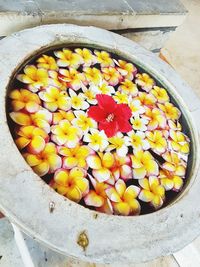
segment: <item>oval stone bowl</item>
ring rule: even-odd
[[[147,261],[162,256],[171,254],[187,245],[200,234],[200,193],[200,175],[198,171],[199,161],[198,118],[200,114],[200,102],[189,87],[184,83],[171,67],[156,56],[130,40],[108,31],[92,27],[85,27],[63,24],[47,25],[34,28],[15,33],[0,42],[0,154],[0,210],[25,233],[52,249],[67,256],[91,262],[104,263],[137,263]],[[35,174],[22,157],[14,142],[7,123],[7,117],[6,106],[8,89],[17,71],[33,57],[44,51],[56,47],[79,46],[77,45],[104,49],[132,62],[150,75],[167,90],[173,102],[178,106],[182,113],[182,124],[190,138],[190,152],[187,175],[187,182],[179,196],[161,210],[146,215],[125,217],[109,215],[90,210],[69,200],[58,194],[43,181],[40,177]],[[53,205],[54,209],[49,208]]]

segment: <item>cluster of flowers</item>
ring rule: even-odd
[[[11,110],[9,114],[14,124],[14,134],[15,142],[27,162],[40,177],[48,175],[52,178],[50,184],[57,192],[76,202],[81,202],[87,207],[110,214],[127,215],[133,215],[140,214],[142,203],[147,202],[156,209],[160,208],[165,200],[166,190],[180,191],[185,177],[189,148],[189,139],[182,131],[179,119],[181,114],[178,108],[173,105],[166,90],[156,85],[155,81],[146,73],[139,73],[136,67],[131,63],[124,60],[114,58],[107,52],[83,48],[69,49],[65,48],[49,54],[45,54],[38,57],[33,64],[24,66],[23,73],[17,75],[17,89],[13,89],[9,94]]]

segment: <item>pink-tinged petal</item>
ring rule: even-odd
[[[40,107],[39,104],[35,103],[37,102],[31,102],[31,101],[27,103],[26,106],[26,110],[30,113],[34,113],[38,111]]]
[[[77,166],[78,162],[76,158],[72,157],[65,157],[63,161],[63,167],[67,169],[70,169]]]
[[[13,100],[12,102],[12,106],[14,111],[18,111],[24,108],[25,105],[26,104],[18,100]]]
[[[186,168],[185,167],[180,165],[180,166],[177,167],[175,173],[175,175],[180,176],[185,176],[186,170]]]
[[[38,165],[33,167],[33,171],[39,175],[41,177],[48,173],[49,169],[49,164],[47,162],[43,162]]]
[[[104,198],[96,194],[96,192],[92,190],[90,190],[90,191],[84,198],[85,204],[89,206],[97,207],[101,207],[104,203]]]
[[[57,155],[50,155],[48,158],[49,168],[50,168],[49,170],[51,173],[60,168],[61,168],[62,162],[61,158]]]
[[[148,171],[148,175],[158,175],[159,171],[159,168],[157,162],[153,160],[148,160],[150,161],[146,162],[145,166],[146,168],[147,173]]]
[[[93,176],[96,178],[98,182],[103,182],[109,179],[111,175],[110,171],[106,168],[102,168],[100,169],[96,169],[95,171],[95,168],[92,172]]]
[[[26,156],[25,154],[25,158],[29,166],[33,167],[38,165],[42,163],[43,162],[39,159],[38,158],[36,155],[31,154],[27,154]]]
[[[170,190],[174,187],[174,183],[173,180],[167,178],[163,178],[162,180],[161,178],[161,184],[165,189],[166,191]]]
[[[127,205],[129,204],[125,202],[121,202],[119,203],[114,203],[114,207],[115,213],[119,215],[123,215],[126,216],[130,214],[131,209],[129,205]]]
[[[40,136],[35,136],[29,144],[28,147],[28,152],[29,152],[33,154],[37,154],[41,152],[42,152],[42,151],[45,147],[45,140]]]
[[[89,108],[88,112],[88,116],[98,122],[104,121],[106,117],[107,113],[99,107],[97,106],[93,106]]]
[[[31,124],[31,120],[30,116],[22,112],[12,112],[8,114],[10,115],[10,116],[13,121],[18,124],[24,126],[30,125]]]
[[[120,179],[116,182],[115,187],[115,188],[119,196],[122,198],[123,195],[126,189],[126,185],[124,181]]]
[[[153,208],[158,209],[163,205],[163,201],[162,198],[156,195],[157,196],[154,196],[151,202],[151,204],[155,207]]]
[[[167,170],[171,172],[174,172],[175,170],[175,169],[174,165],[168,162],[166,162],[162,165],[163,169]]]
[[[111,203],[109,199],[107,198],[104,202],[103,206],[99,208],[96,209],[97,211],[102,212],[108,214],[113,214],[113,208]]]
[[[52,112],[56,111],[58,107],[57,103],[55,102],[51,102],[47,103],[49,102],[45,102],[43,103],[45,108],[46,108]]]
[[[154,196],[154,194],[147,190],[142,190],[140,193],[138,198],[144,202],[151,202],[153,200]]]
[[[146,171],[144,167],[140,167],[142,168],[133,169],[133,177],[136,179],[143,179],[145,177],[146,173]]]
[[[121,178],[125,180],[130,179],[131,179],[133,175],[132,174],[132,168],[131,167],[127,165],[123,165],[121,168],[120,172],[121,176]]]
[[[106,192],[106,194],[111,201],[116,202],[121,202],[121,198],[120,197],[115,189],[111,187],[112,188],[109,188],[105,190]]]
[[[24,137],[20,137],[16,139],[15,142],[18,148],[21,149],[25,148],[30,142],[30,140]]]
[[[149,181],[147,178],[142,179],[138,180],[139,185],[144,189],[148,190],[146,191],[150,190]]]
[[[78,187],[74,187],[74,188],[69,190],[66,194],[66,197],[73,201],[78,202],[81,200],[82,196],[82,194],[79,188]]]
[[[68,180],[69,174],[68,176],[68,171],[67,171],[63,169],[59,169],[55,172],[54,177],[54,181],[58,184],[64,186],[66,186]]]
[[[102,168],[101,161],[99,157],[95,155],[91,155],[87,157],[86,160],[87,163],[90,168],[95,169],[97,170]]]
[[[117,105],[117,104],[111,96],[103,94],[98,94],[97,93],[96,98],[98,102],[99,107],[102,109],[107,111],[107,113],[111,113],[116,109]]]
[[[127,188],[124,194],[124,200],[129,203],[129,201],[130,203],[132,199],[137,197],[139,194],[141,190],[140,187],[132,185],[131,185],[128,187]]]

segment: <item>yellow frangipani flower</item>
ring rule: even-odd
[[[87,166],[86,161],[86,157],[90,154],[90,150],[89,147],[82,145],[84,146],[77,145],[77,146],[73,148],[61,147],[58,148],[58,151],[60,155],[64,156],[63,161],[63,167],[67,169],[70,169],[74,167],[86,168]]]
[[[37,127],[33,126],[21,126],[17,132],[17,136],[18,136],[15,140],[15,142],[18,148],[21,149],[27,147],[28,151],[31,153],[35,154],[39,153],[44,149],[45,145],[45,140],[49,139],[47,133],[43,130]]]
[[[97,86],[93,84],[90,87],[90,89],[96,93],[101,94],[105,94],[110,95],[115,93],[115,90],[113,86],[108,85],[108,83],[106,82],[102,82]]]
[[[182,126],[178,121],[176,122],[172,120],[168,120],[168,124],[170,129],[175,130],[181,131],[182,130]]]
[[[70,103],[72,107],[73,108],[77,110],[85,110],[89,108],[89,105],[85,100],[82,94],[81,93],[77,94],[76,93],[76,92],[71,89],[69,89],[70,101]]]
[[[87,99],[87,102],[93,105],[97,104],[96,93],[93,89],[92,91],[91,85],[89,89],[84,85],[82,83],[82,91],[84,92],[79,94],[82,96],[86,101]]]
[[[158,165],[154,158],[153,157],[150,152],[146,151],[138,150],[136,150],[133,155],[131,155],[132,164],[133,170],[133,177],[136,179],[141,179],[145,177],[146,176],[154,175],[158,175]]]
[[[147,129],[148,120],[146,118],[142,118],[137,115],[137,116],[134,117],[130,119],[133,129],[139,131],[146,131]]]
[[[156,102],[156,98],[151,94],[150,94],[143,92],[139,92],[137,97],[135,99],[141,100],[140,101],[142,106],[154,106]]]
[[[53,113],[53,124],[59,124],[60,121],[65,119],[69,121],[70,122],[72,122],[73,118],[74,120],[75,118],[73,111],[70,110],[66,112],[67,111],[60,110],[57,112]]]
[[[140,188],[136,186],[132,185],[128,187],[126,187],[126,185],[124,181],[120,179],[116,182],[115,186],[110,188],[106,189],[106,193],[112,204],[115,212],[115,214],[127,216],[125,215],[135,215],[140,213],[140,205],[136,198],[137,198],[138,195],[140,191]]]
[[[90,131],[90,133],[84,135],[83,141],[86,142],[88,142],[88,146],[94,150],[97,151],[103,152],[109,144],[108,141],[107,137],[102,129],[102,131],[100,131],[96,129],[91,128]]]
[[[138,74],[140,73],[136,74],[136,81],[135,79],[136,85],[137,83],[140,87],[141,86],[142,89],[148,92],[151,90],[155,83],[153,79],[146,73]]]
[[[96,56],[96,60],[99,64],[100,62],[101,67],[107,67],[112,66],[112,67],[114,66],[114,62],[113,62],[112,58],[111,58],[109,53],[105,51],[99,51],[95,50],[94,53]]]
[[[67,198],[76,202],[79,202],[83,196],[84,197],[86,195],[89,189],[89,185],[88,181],[85,177],[85,172],[80,168],[74,168],[70,170],[71,171],[64,169],[60,169],[56,171],[54,175],[54,179],[51,186],[60,194],[66,196]]]
[[[37,61],[38,65],[37,63],[38,68],[43,68],[49,70],[57,70],[58,68],[57,64],[54,58],[50,56],[44,55],[43,54],[40,58],[39,57]]]
[[[157,108],[155,108],[151,109],[146,107],[145,109],[146,109],[144,116],[145,117],[149,120],[148,127],[147,125],[148,130],[153,130],[157,128],[160,128],[165,129],[166,125],[166,119],[162,111]]]
[[[13,110],[14,111],[18,111],[24,109],[30,113],[33,113],[39,110],[41,102],[37,94],[33,93],[28,90],[24,89],[16,89],[10,92],[9,96],[12,100],[11,103]]]
[[[19,74],[17,75],[17,79],[23,83],[30,85],[29,88],[32,92],[36,92],[42,87],[47,86],[48,82],[48,73],[46,69],[41,68],[37,68],[33,65],[27,65],[24,69],[24,74]]]
[[[110,179],[110,178],[112,174],[110,170],[109,169],[113,166],[114,162],[114,155],[108,152],[104,153],[99,152],[98,155],[89,155],[86,160],[86,161],[88,165],[92,170],[92,175],[96,178],[98,182],[103,182]]]
[[[99,85],[102,79],[102,75],[99,69],[98,69],[94,67],[92,68],[88,67],[84,67],[83,70],[86,78],[88,82],[88,83],[92,83],[96,85]]]
[[[177,108],[171,103],[167,102],[164,104],[158,104],[158,106],[164,113],[167,119],[174,121],[174,120],[178,120],[181,114],[178,108]]]
[[[120,156],[116,153],[114,153],[114,164],[111,168],[112,175],[114,179],[114,183],[111,184],[113,184],[120,178],[124,180],[126,180],[131,179],[133,175],[132,174],[132,169],[130,165],[131,165],[131,160],[129,156],[124,156],[122,157]],[[108,180],[107,182],[109,182]]]
[[[135,66],[131,63],[129,63],[123,60],[117,60],[119,61],[114,60],[117,66],[118,66],[117,69],[121,74],[121,75],[125,77],[125,79],[133,80],[135,73],[136,75],[137,70]]]
[[[159,86],[154,86],[150,93],[153,94],[159,103],[164,103],[169,101],[169,97],[166,90],[163,88],[157,87]]]
[[[82,49],[78,48],[74,50],[76,51],[75,52],[82,57],[84,64],[82,65],[87,66],[89,66],[93,64],[94,62],[94,57],[92,53],[89,49],[85,48]]]
[[[106,151],[111,151],[115,149],[117,154],[122,157],[126,156],[126,155],[128,152],[128,147],[126,141],[126,139],[125,139],[123,134],[119,132],[116,135],[108,139],[109,143],[110,143],[107,148]]]
[[[54,87],[49,87],[39,93],[39,97],[44,101],[44,106],[49,110],[53,112],[59,109],[66,111],[70,109],[71,107],[70,100],[67,94],[68,93],[64,91],[60,91],[58,88]]]
[[[162,170],[161,169],[158,177],[160,179],[161,183],[161,184],[165,189],[167,191],[173,189],[174,191],[178,191],[182,188],[183,184],[183,177],[178,176],[170,173],[170,172]]]
[[[65,82],[66,82],[67,86],[75,90],[79,90],[81,88],[82,84],[85,80],[85,77],[83,73],[79,73],[75,68],[63,69],[60,68],[59,70],[59,74],[62,76],[59,76],[59,79]]]
[[[39,176],[43,176],[49,172],[49,173],[53,173],[54,172],[61,167],[62,162],[60,157],[57,154],[56,148],[55,144],[50,142],[46,144],[44,150],[38,154],[35,155],[30,153],[24,153],[23,155],[28,164],[32,167],[33,171],[39,175]]]
[[[119,82],[121,78],[121,74],[119,73],[115,67],[109,67],[105,68],[106,67],[102,68],[103,76],[103,78],[110,84],[108,85],[116,86]]]
[[[138,94],[138,90],[137,85],[128,79],[125,79],[125,81],[121,82],[121,84],[118,89],[119,90],[128,95],[136,96]]]
[[[64,145],[70,148],[74,148],[77,144],[82,136],[82,134],[81,130],[73,126],[68,120],[64,119],[65,120],[61,120],[58,125],[55,125],[51,127],[51,130],[53,134],[52,139],[52,140],[59,145]]]
[[[97,124],[93,119],[89,118],[85,112],[83,111],[74,111],[74,113],[76,117],[77,118],[73,119],[72,124],[83,131],[85,133],[87,133],[88,132],[90,128],[97,128]]]
[[[94,188],[94,190],[89,190],[88,194],[84,197],[85,204],[89,206],[96,207],[97,209],[97,211],[103,212],[108,214],[112,214],[113,213],[113,209],[109,199],[108,198],[105,191],[110,186],[107,184],[102,182],[100,183],[90,176],[90,181],[91,181]]]
[[[63,51],[55,51],[54,53],[57,58],[58,58],[57,63],[58,66],[61,67],[70,67],[75,68],[77,69],[83,62],[83,58],[78,54],[73,52],[69,49],[65,49],[65,48],[61,50]]]
[[[66,87],[66,82],[64,82],[64,81],[60,79],[59,74],[58,72],[53,70],[49,70],[48,73],[50,78],[48,82],[48,85],[51,86],[59,88],[61,90],[66,91],[67,85]]]
[[[156,153],[160,155],[161,154],[165,152],[167,148],[167,143],[166,139],[163,135],[162,131],[156,130],[152,132],[149,132],[151,131],[146,132],[146,136],[152,150]]]
[[[162,164],[162,168],[165,170],[169,171],[169,172],[174,174],[175,175],[180,176],[184,176],[186,172],[186,164],[183,160],[179,158],[178,154],[174,152],[167,152],[162,155],[162,156],[166,162]]]
[[[145,178],[139,180],[139,183],[142,188],[142,189],[139,195],[139,199],[145,202],[150,202],[153,206],[156,209],[160,208],[162,205],[165,198],[165,189],[160,183],[157,177],[152,176],[148,178],[150,179]]]
[[[124,137],[127,143],[128,143],[132,146],[134,150],[146,150],[150,148],[149,142],[147,140],[144,132],[138,131],[136,132],[132,131],[126,134],[129,135]]]
[[[117,103],[122,104],[122,103],[127,104],[128,102],[128,96],[125,94],[118,91],[117,91],[113,97],[113,98]]]
[[[145,109],[141,104],[140,100],[138,99],[134,100],[132,100],[129,105],[130,109],[131,109],[132,113],[133,116],[137,116],[142,114],[145,113]]]
[[[189,152],[189,140],[182,132],[178,131],[170,130],[170,137],[171,139],[170,144],[173,150],[179,152],[183,153],[184,154],[188,154]]]

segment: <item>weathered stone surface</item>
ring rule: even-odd
[[[200,232],[199,218],[200,206],[195,204],[200,202],[200,197],[199,193],[200,181],[197,176],[199,161],[199,146],[198,133],[196,127],[199,118],[195,116],[200,108],[200,103],[189,87],[183,82],[173,69],[154,55],[135,43],[123,37],[110,32],[92,27],[82,27],[66,25],[51,25],[39,27],[13,34],[0,42],[0,58],[7,60],[0,61],[0,70],[7,69],[1,74],[0,87],[0,97],[3,101],[0,106],[0,132],[0,145],[1,149],[0,162],[0,207],[5,215],[17,224],[25,232],[58,252],[87,261],[101,263],[127,264],[143,262],[154,258],[173,253],[192,241]],[[14,69],[36,50],[52,45],[68,42],[94,44],[113,50],[123,55],[144,68],[155,78],[159,80],[180,105],[183,114],[191,125],[193,142],[192,147],[193,151],[192,172],[188,186],[179,198],[171,205],[155,213],[142,216],[128,217],[106,215],[89,210],[59,195],[45,184],[30,168],[25,162],[14,144],[5,121],[5,104],[6,84]],[[87,234],[89,244],[85,252],[77,243],[77,238],[83,231]],[[53,213],[49,212],[49,201],[55,202],[55,209]]]

